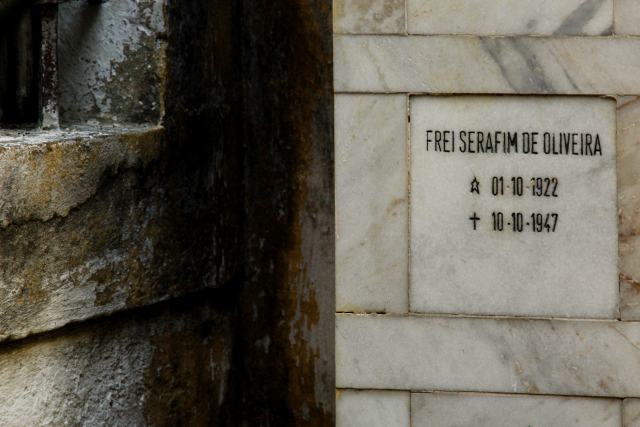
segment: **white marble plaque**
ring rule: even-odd
[[[618,300],[615,119],[615,101],[607,98],[587,97],[499,96],[417,96],[411,98],[410,112],[411,132],[411,256],[410,309],[414,312],[455,314],[595,318],[618,318]]]

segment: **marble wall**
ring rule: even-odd
[[[335,171],[336,175],[336,372],[337,426],[349,426],[607,426],[640,427],[640,165],[640,2],[633,0],[485,0],[334,0]],[[604,162],[585,167],[558,166],[568,176],[590,176],[596,181],[588,186],[592,196],[578,196],[565,204],[591,203],[589,224],[573,238],[566,236],[543,248],[548,249],[573,244],[585,250],[579,256],[572,250],[557,256],[555,265],[539,262],[520,273],[521,282],[495,268],[468,267],[469,285],[461,294],[454,279],[460,272],[444,271],[446,264],[428,265],[431,259],[417,256],[427,247],[442,260],[458,255],[466,239],[429,221],[458,209],[456,204],[423,192],[421,185],[434,179],[434,171],[462,170],[456,163],[425,167],[415,137],[424,133],[420,123],[437,121],[439,116],[466,118],[471,100],[483,110],[488,124],[530,115],[517,109],[526,103],[543,105],[551,127],[579,123],[601,127],[612,153]],[[513,104],[498,113],[491,113],[496,101],[506,98]],[[548,274],[550,286],[535,287],[538,275]],[[423,290],[427,281],[438,295]]]

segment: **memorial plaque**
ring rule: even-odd
[[[455,314],[591,318],[618,318],[618,302],[616,176],[615,123],[616,105],[613,99],[593,97],[488,96],[414,96],[410,103],[411,148],[410,307],[412,312]]]

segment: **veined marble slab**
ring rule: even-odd
[[[559,1],[537,0],[486,0],[482,1],[472,0],[407,0],[408,34],[432,34],[499,35],[611,35],[613,30],[613,0],[567,0]]]
[[[410,311],[425,313],[618,319],[618,217],[616,203],[616,100],[596,97],[459,96],[411,96],[411,252]]]
[[[411,427],[458,427],[462,426],[485,427],[547,427],[551,426],[606,427],[620,427],[622,423],[622,400],[617,399],[560,397],[552,396],[469,394],[411,393]]]
[[[343,389],[336,391],[336,427],[410,427],[410,392],[382,390],[355,390]]]
[[[336,239],[336,311],[363,312],[406,312],[408,308],[408,187],[407,142],[407,97],[403,95],[375,95],[344,94],[335,96],[335,151],[337,224]]]
[[[539,320],[417,316],[336,314],[336,386],[340,388],[374,389],[463,391],[616,397],[640,397],[640,323],[611,321]]]
[[[623,421],[624,419],[623,427],[640,427],[640,399],[628,398],[630,399],[624,399],[623,404]]]
[[[520,37],[392,36],[336,35],[334,39],[334,85],[337,92],[471,93],[572,94],[620,95],[640,93],[640,54],[640,38],[592,37]]]
[[[406,31],[405,4],[405,0],[333,0],[334,20],[334,30],[336,33],[359,34],[404,34]]]
[[[617,140],[619,236],[619,269],[620,291],[620,311],[622,320],[640,320],[640,168],[640,100],[636,97],[623,97],[618,100],[618,110],[617,119],[618,123]]]
[[[614,31],[616,35],[640,35],[640,3],[636,0],[614,0],[614,18],[615,26]]]

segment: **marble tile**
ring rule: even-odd
[[[636,0],[614,0],[614,31],[616,35],[640,35],[640,3]]]
[[[406,312],[408,308],[408,244],[407,99],[405,95],[374,95],[342,94],[335,97],[335,154],[337,222],[336,243],[336,310],[341,311]]]
[[[462,426],[485,427],[512,427],[516,426],[539,427],[559,426],[600,427],[621,427],[622,400],[615,399],[520,395],[419,393],[411,393],[411,427],[458,427]]]
[[[450,317],[336,314],[336,383],[338,388],[460,391],[615,397],[640,397],[640,323],[612,321],[538,320],[487,318],[466,318]]]
[[[616,104],[614,99],[597,97],[475,96],[411,96],[411,229],[410,311],[425,313],[618,319],[618,219],[616,201]]]
[[[406,30],[405,21],[405,0],[334,0],[333,4],[334,16],[334,32],[338,33],[357,34],[404,34]]]
[[[568,0],[558,1],[536,0],[521,1],[517,0],[487,0],[483,1],[471,0],[407,0],[408,32],[412,34],[461,34],[484,35],[611,35],[613,28],[613,0]]]
[[[640,399],[628,398],[630,399],[624,399],[623,404],[623,421],[624,419],[623,427],[640,427]]]
[[[640,320],[640,170],[638,166],[640,162],[640,100],[636,97],[623,97],[618,100],[618,111],[617,118],[618,122],[617,141],[619,238],[620,315],[623,320]]]
[[[379,36],[335,35],[334,40],[334,84],[336,92],[378,92],[455,93],[584,94],[623,95],[640,93],[640,54],[640,39],[607,37],[508,37],[410,36]]]
[[[336,427],[410,427],[410,393],[404,391],[358,390],[341,389],[336,391]]]

